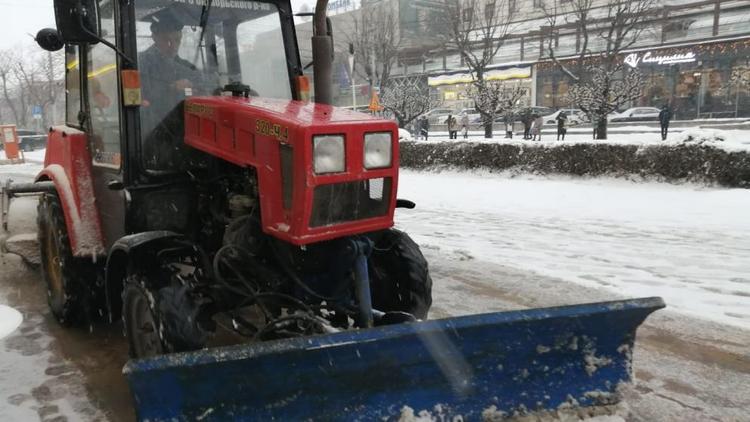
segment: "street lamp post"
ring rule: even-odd
[[[353,43],[349,43],[349,58],[350,76],[352,96],[352,110],[356,112],[356,94],[355,87],[354,64],[354,47]]]

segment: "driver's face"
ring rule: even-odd
[[[153,33],[152,37],[157,48],[161,54],[169,58],[174,58],[177,54],[180,46],[182,35],[182,31],[176,31],[172,32]]]

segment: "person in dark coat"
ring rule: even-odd
[[[556,118],[557,124],[557,139],[559,142],[561,135],[563,142],[567,131],[568,119],[567,115],[564,111],[560,111]]]
[[[421,127],[421,134],[424,138],[424,140],[428,140],[429,130],[430,126],[429,121],[427,117],[423,116],[422,119],[420,127]]]
[[[528,110],[526,108],[521,116],[521,122],[523,123],[524,129],[523,139],[526,140],[531,139],[531,127],[533,118],[529,108]]]
[[[662,140],[666,140],[668,133],[669,124],[672,117],[672,112],[668,104],[664,104],[659,114],[659,118],[661,129],[661,134]]]
[[[446,120],[445,122],[447,125],[449,135],[449,139],[457,139],[458,126],[457,119],[450,114]]]

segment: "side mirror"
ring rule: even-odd
[[[53,52],[59,50],[63,48],[64,44],[62,37],[57,29],[49,28],[44,28],[37,33],[35,40],[40,47],[45,50]]]
[[[54,6],[56,22],[60,35],[64,43],[69,44],[97,44],[100,40],[100,24],[98,0],[54,0]]]

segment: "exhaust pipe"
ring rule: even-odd
[[[333,46],[333,39],[327,23],[326,14],[328,0],[317,0],[313,23],[312,49],[314,68],[315,102],[318,103],[332,105],[332,68]]]

